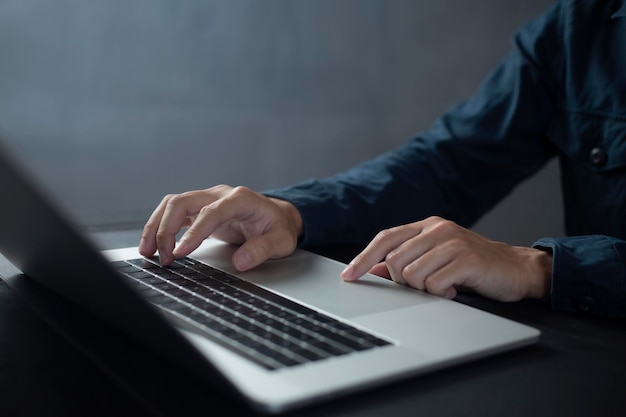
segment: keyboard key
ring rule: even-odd
[[[384,346],[389,342],[335,319],[273,293],[260,287],[190,258],[177,259],[171,266],[161,267],[157,259],[141,259],[113,262],[112,266],[126,276],[131,284],[150,302],[180,317],[185,317],[186,322],[198,328],[207,337],[237,352],[267,369],[278,369]]]

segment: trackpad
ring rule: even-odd
[[[253,270],[243,273],[237,273],[231,266],[229,272],[300,302],[307,304],[311,307],[324,310],[341,317],[354,317],[436,301],[438,298],[374,275],[367,275],[355,282],[344,282],[339,276],[345,265],[329,259],[312,254],[300,254],[295,256],[278,260],[269,261]]]

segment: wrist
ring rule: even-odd
[[[274,198],[270,198],[286,215],[289,220],[290,225],[290,229],[296,233],[297,238],[301,238],[303,234],[303,222],[302,217],[298,209],[293,204],[288,201]]]
[[[553,263],[553,257],[551,252],[533,248],[533,253],[529,264],[533,270],[530,271],[531,283],[527,296],[529,298],[544,298],[550,294],[551,286]]]

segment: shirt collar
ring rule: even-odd
[[[621,0],[621,4],[619,8],[615,13],[611,15],[611,18],[626,17],[626,2],[625,0]]]

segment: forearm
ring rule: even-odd
[[[387,154],[362,164],[348,171],[331,177],[310,180],[288,188],[266,191],[265,195],[289,201],[299,210],[303,220],[303,238],[300,243],[304,246],[331,244],[363,244],[369,242],[378,231],[391,226],[411,222],[439,212],[445,204],[441,187],[436,183],[434,175],[423,165],[415,167],[412,176],[405,173],[404,162],[398,160],[393,153],[403,154],[403,159],[408,160],[412,151],[407,145],[402,150]],[[419,157],[419,151],[415,151],[416,157]]]

